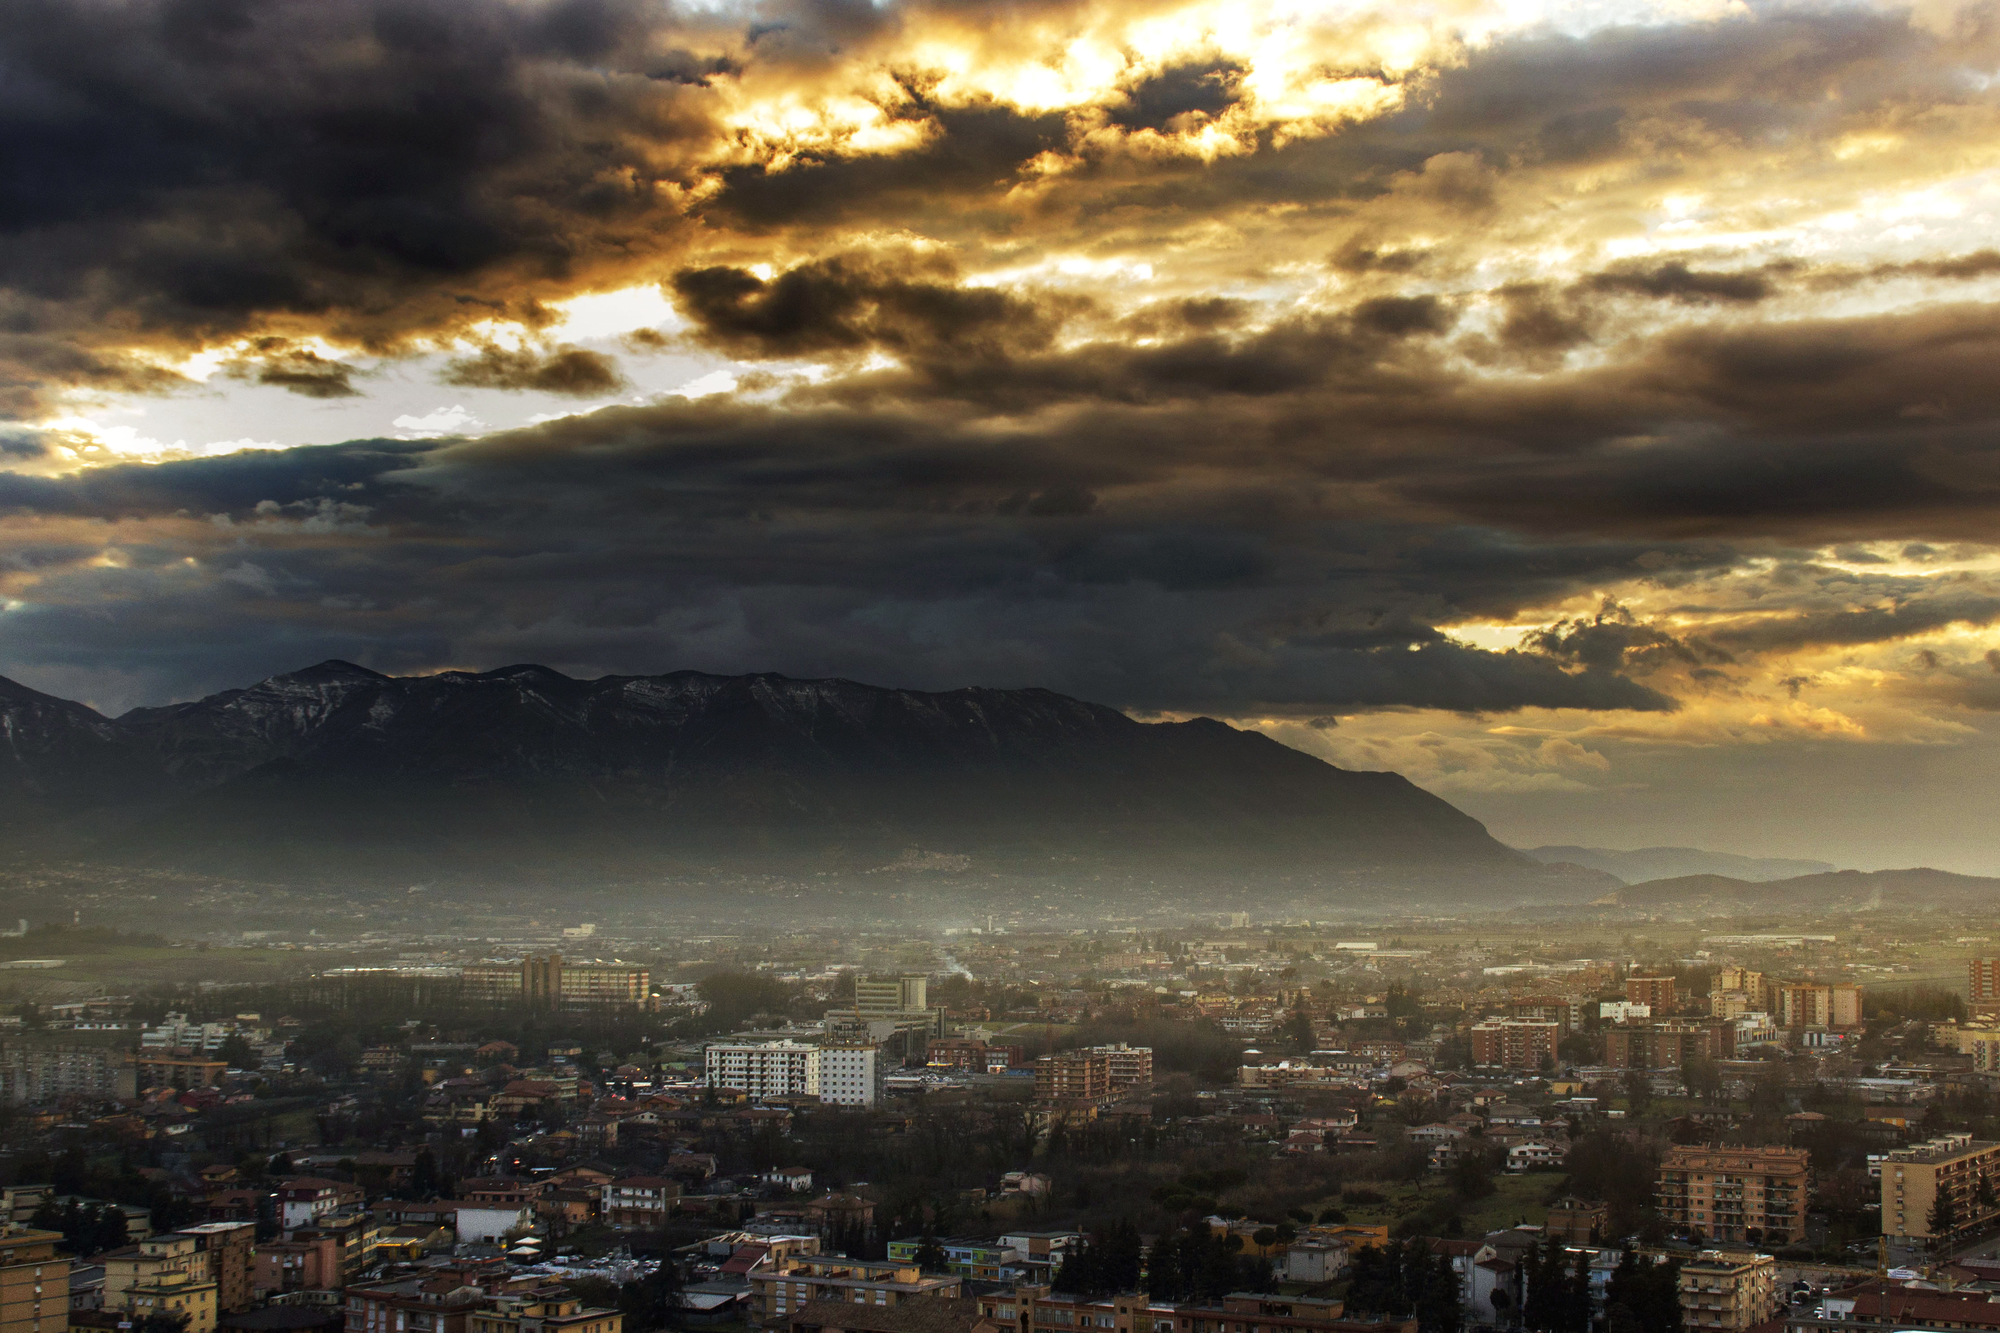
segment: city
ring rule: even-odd
[[[1806,931],[1713,932],[1694,922],[1417,918],[1387,931],[1227,914],[1166,929],[1040,930],[997,918],[932,936],[908,929],[660,938],[595,922],[523,932],[512,958],[491,941],[363,933],[254,941],[298,962],[288,981],[220,980],[230,948],[182,946],[185,979],[129,994],[65,975],[89,958],[35,957],[88,939],[88,928],[21,928],[0,986],[0,1114],[5,1116],[5,1333],[258,1330],[640,1333],[662,1328],[916,1333],[1093,1327],[1143,1333],[1261,1328],[1285,1333],[1932,1329],[2000,1328],[2000,953],[1944,915],[1906,919],[1893,938],[1862,918],[1827,918]]]

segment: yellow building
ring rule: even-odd
[[[751,1272],[752,1302],[755,1317],[768,1323],[782,1322],[808,1301],[827,1299],[880,1306],[895,1306],[912,1299],[961,1296],[962,1280],[955,1276],[926,1276],[914,1261],[872,1261],[833,1256],[799,1254],[776,1261],[769,1270]],[[470,1333],[483,1333],[475,1327]]]
[[[9,1229],[0,1234],[0,1333],[66,1333],[69,1310],[69,1259],[56,1253],[62,1234],[25,1228]]]
[[[1774,1147],[1715,1148],[1689,1145],[1670,1147],[1661,1163],[1656,1198],[1663,1220],[1674,1230],[1705,1235],[1718,1241],[1781,1245],[1800,1239],[1804,1232],[1809,1160],[1806,1150]]]
[[[1774,1317],[1781,1310],[1774,1259],[1771,1255],[1710,1250],[1683,1264],[1679,1274],[1680,1302],[1687,1330],[1731,1330],[1739,1333]]]
[[[1975,1071],[1991,1073],[2000,1071],[2000,1029],[1975,1027],[1953,1029],[1949,1033],[1959,1053],[1972,1056],[1972,1066]]]
[[[1951,1233],[1985,1227],[2000,1215],[2000,1207],[1993,1202],[2000,1187],[2000,1143],[1973,1140],[1968,1134],[1954,1134],[1890,1152],[1881,1164],[1880,1195],[1882,1234],[1900,1240],[1931,1240],[1934,1209],[1941,1193],[1950,1200]]]
[[[186,1316],[185,1333],[213,1333],[217,1325],[217,1283],[180,1272],[169,1272],[132,1286],[126,1294],[126,1308],[136,1322],[151,1315]]]
[[[544,1289],[515,1296],[501,1296],[493,1308],[474,1311],[469,1316],[467,1333],[522,1333],[534,1330],[547,1330],[551,1333],[622,1333],[622,1314],[615,1310],[587,1307],[558,1289]]]

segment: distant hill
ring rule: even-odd
[[[1566,863],[1606,872],[1631,885],[1652,880],[1701,875],[1720,875],[1755,883],[1834,871],[1834,865],[1825,862],[1774,858],[1755,858],[1688,847],[1663,846],[1626,850],[1582,846],[1550,845],[1527,849],[1525,854],[1545,864]]]
[[[881,868],[1066,872],[1103,868],[1282,876],[1291,884],[1359,877],[1371,884],[1548,885],[1570,902],[1604,891],[1600,876],[1543,867],[1492,839],[1480,823],[1394,773],[1349,771],[1213,719],[1143,724],[1114,709],[1035,689],[921,693],[842,681],[693,673],[577,680],[538,665],[397,679],[337,660],[195,701],[104,718],[87,708],[0,681],[0,817],[14,842],[94,858],[243,875],[627,875],[696,869],[861,872]]]
[[[2000,906],[2000,879],[1963,875],[1926,868],[1866,872],[1845,870],[1760,882],[1719,875],[1691,875],[1644,882],[1616,889],[1596,900],[1596,904],[1701,916],[1758,913],[1794,907],[1819,911],[1854,911],[1940,908],[1989,911]]]

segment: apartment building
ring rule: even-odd
[[[1628,975],[1625,984],[1625,997],[1628,1002],[1648,1005],[1654,1013],[1671,1012],[1678,1004],[1676,979],[1672,976],[1638,975]]]
[[[1989,1073],[2000,1072],[2000,1029],[1981,1027],[1965,1027],[1952,1030],[1951,1036],[1959,1053],[1972,1056],[1972,1069],[1978,1072]]]
[[[975,1073],[1004,1073],[1007,1069],[1021,1064],[1024,1058],[1024,1048],[1018,1045],[995,1045],[975,1038],[949,1037],[930,1041],[926,1048],[927,1063],[933,1068],[955,1069]]]
[[[855,985],[854,1009],[862,1014],[890,1015],[923,1011],[928,1008],[927,997],[928,977],[923,975],[903,975],[889,978],[857,978]]]
[[[668,1177],[632,1176],[608,1182],[600,1186],[600,1211],[605,1223],[620,1229],[658,1230],[664,1226],[682,1192],[681,1183]]]
[[[706,1048],[704,1058],[707,1086],[740,1090],[755,1099],[785,1096],[815,1096],[826,1104],[871,1107],[880,1103],[886,1071],[882,1052],[875,1043],[866,1041],[833,1041],[821,1046],[787,1040],[756,1043],[716,1043]]]
[[[1939,1196],[1947,1198],[1951,1234],[1986,1227],[2000,1214],[2000,1208],[1989,1202],[2000,1188],[2000,1143],[1975,1140],[1966,1134],[1953,1134],[1889,1152],[1880,1163],[1881,1233],[1901,1242],[1938,1240],[1932,1225]]]
[[[505,1293],[492,1298],[490,1307],[471,1311],[467,1321],[467,1333],[621,1333],[623,1315],[616,1310],[588,1307],[559,1287],[549,1287],[526,1293]]]
[[[1975,958],[1968,960],[1968,999],[1974,1003],[2000,1003],[2000,958]]]
[[[65,1333],[68,1327],[70,1259],[57,1252],[63,1241],[61,1233],[9,1226],[0,1218],[0,1333]]]
[[[1018,1280],[1023,1275],[1019,1252],[1004,1242],[962,1237],[943,1237],[933,1241],[944,1254],[948,1271],[961,1278],[989,1283]],[[887,1256],[890,1260],[914,1263],[925,1242],[919,1238],[908,1238],[888,1243]]]
[[[1555,1064],[1561,1029],[1557,1022],[1527,1018],[1493,1018],[1474,1024],[1469,1032],[1474,1066],[1523,1070],[1537,1070]]]
[[[704,1059],[707,1087],[737,1089],[756,1099],[781,1096],[801,1096],[815,1091],[819,1047],[786,1039],[768,1042],[711,1044],[705,1049]]]
[[[282,1227],[288,1231],[313,1224],[336,1213],[361,1207],[365,1203],[366,1193],[359,1185],[333,1179],[312,1177],[294,1177],[281,1181],[276,1192]]]
[[[1559,997],[1538,995],[1521,997],[1508,1004],[1506,1016],[1516,1019],[1555,1023],[1562,1034],[1570,1032],[1573,1026],[1574,1008],[1570,1000]]]
[[[1109,1057],[1097,1050],[1076,1050],[1041,1056],[1035,1062],[1035,1100],[1045,1104],[1097,1101],[1110,1096]]]
[[[153,1316],[185,1320],[182,1333],[213,1333],[217,1326],[216,1294],[218,1284],[181,1272],[170,1272],[134,1286],[128,1291],[125,1309],[135,1323]]]
[[[128,1100],[137,1095],[138,1077],[128,1034],[60,1032],[56,1033],[18,1033],[0,1037],[0,1104],[21,1105],[41,1104],[72,1097],[91,1101]]]
[[[344,1333],[469,1333],[468,1324],[471,1312],[485,1303],[485,1292],[454,1275],[409,1278],[351,1286],[344,1293]]]
[[[576,1010],[645,1008],[651,1001],[651,969],[635,965],[595,960],[565,960],[559,952],[541,956],[532,955],[516,961],[467,964],[460,972],[461,995],[468,1001],[500,1005],[524,1004],[537,1008]]]
[[[793,1254],[767,1261],[766,1267],[753,1268],[749,1274],[753,1313],[767,1323],[782,1321],[810,1300],[831,1300],[891,1307],[916,1299],[957,1298],[962,1294],[963,1279],[956,1276],[926,1276],[915,1262],[893,1260],[873,1261],[812,1254]]]
[[[808,1091],[817,1095],[823,1104],[872,1108],[881,1102],[884,1074],[882,1051],[874,1043],[840,1043],[822,1045],[808,1071]]]
[[[1728,1242],[1785,1245],[1803,1238],[1809,1177],[1807,1150],[1775,1147],[1725,1148],[1679,1145],[1669,1148],[1659,1170],[1656,1199],[1663,1220],[1673,1231]]]
[[[145,1295],[153,1298],[151,1307],[187,1311],[193,1322],[188,1333],[200,1333],[203,1318],[211,1329],[220,1315],[247,1311],[254,1303],[254,1222],[215,1222],[155,1235],[97,1257],[94,1262],[104,1267],[102,1298],[104,1308],[127,1312],[139,1312]]]
[[[1691,1058],[1726,1059],[1734,1057],[1736,1026],[1721,1020],[1667,1019],[1618,1026],[1605,1031],[1605,1064],[1613,1067],[1645,1069],[1678,1068]]]
[[[1854,984],[1825,984],[1806,982],[1782,982],[1775,987],[1777,1018],[1780,1026],[1788,1028],[1817,1027],[1850,1027],[1861,1023],[1861,988]]]
[[[1090,1053],[1105,1056],[1108,1087],[1113,1092],[1151,1085],[1153,1080],[1154,1053],[1151,1047],[1134,1047],[1122,1042],[1115,1044],[1089,1048]]]
[[[1778,1288],[1775,1259],[1769,1254],[1704,1250],[1696,1257],[1683,1263],[1679,1276],[1680,1305],[1687,1330],[1726,1330],[1738,1333],[1774,1318],[1784,1308]]]

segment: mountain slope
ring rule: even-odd
[[[1567,845],[1547,845],[1526,849],[1526,855],[1546,864],[1567,863],[1605,872],[1629,884],[1697,875],[1720,875],[1747,881],[1760,882],[1834,871],[1834,865],[1816,861],[1775,858],[1756,858],[1689,847],[1660,846],[1627,850]]]
[[[518,873],[539,868],[626,874],[672,867],[867,870],[914,848],[1020,869],[1094,866],[1339,875],[1542,877],[1531,861],[1492,840],[1478,822],[1392,773],[1351,772],[1210,719],[1147,725],[1112,709],[1040,690],[898,691],[843,681],[686,673],[578,681],[537,665],[401,679],[331,661],[206,699],[104,719],[77,704],[38,725],[51,738],[66,724],[75,736],[44,741],[21,766],[30,775],[64,773],[114,752],[143,789],[96,801],[72,783],[62,789],[97,815],[88,846],[93,854],[238,872]]]
[[[1933,908],[1991,909],[2000,905],[2000,879],[1963,875],[1924,867],[1870,872],[1844,870],[1763,882],[1706,874],[1654,880],[1617,889],[1598,900],[1599,904],[1703,916],[1763,912],[1793,907],[1825,911],[1856,911]]]

